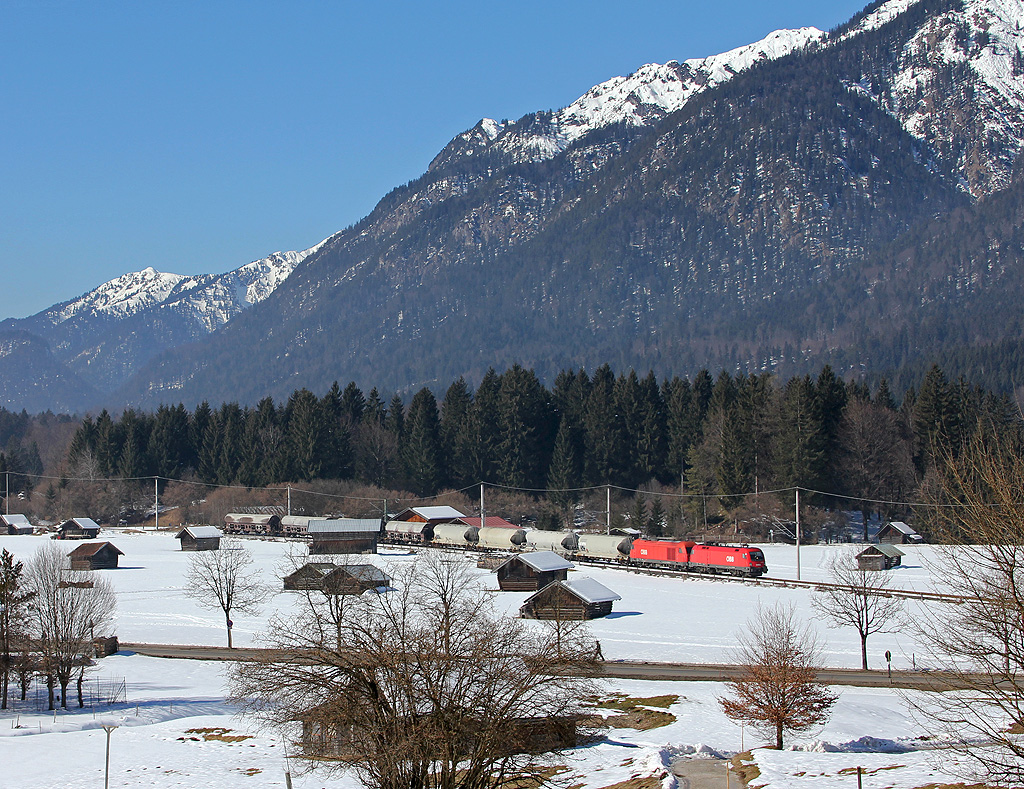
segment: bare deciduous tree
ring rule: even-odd
[[[949,591],[963,600],[958,604],[932,607],[918,620],[920,637],[930,648],[931,661],[943,670],[933,675],[935,690],[945,691],[907,698],[913,708],[942,733],[965,758],[960,763],[968,767],[964,777],[1013,786],[1024,782],[1024,743],[1018,734],[1024,730],[1024,500],[1024,460],[1019,449],[1008,449],[993,441],[975,437],[956,459],[948,457],[937,465],[939,482],[934,506],[927,511],[933,536],[950,544],[943,548],[943,576]]]
[[[22,562],[14,560],[14,556],[5,549],[0,553],[0,709],[7,709],[10,677],[18,660],[17,655],[24,647],[28,635],[26,631],[27,606],[34,594],[26,589],[23,574],[24,567]]]
[[[186,574],[185,595],[193,599],[202,607],[214,610],[220,609],[224,614],[227,633],[227,646],[232,649],[232,613],[256,614],[271,593],[270,588],[261,581],[253,562],[252,553],[238,540],[222,540],[220,549],[211,551],[200,551],[192,555]]]
[[[725,714],[731,719],[749,724],[756,730],[775,735],[775,748],[782,749],[784,733],[805,731],[826,722],[838,697],[816,678],[821,665],[819,645],[814,634],[806,625],[799,625],[793,607],[776,606],[760,610],[747,624],[747,630],[739,637],[738,662],[743,666],[743,677],[726,683],[733,696],[718,699]]]
[[[231,680],[231,698],[263,724],[293,732],[300,721],[303,728],[303,752],[310,767],[354,771],[366,786],[393,789],[416,787],[484,789],[506,786],[542,762],[538,754],[554,747],[544,734],[574,731],[584,700],[595,692],[587,671],[563,671],[567,651],[557,654],[547,633],[527,622],[496,615],[490,603],[490,594],[473,583],[463,559],[431,554],[402,569],[391,592],[344,596],[307,591],[295,614],[272,621],[267,645],[302,658],[235,664]]]
[[[67,688],[75,673],[81,675],[92,655],[92,640],[111,623],[116,609],[116,599],[113,586],[108,579],[95,572],[71,570],[69,560],[63,549],[55,543],[48,543],[38,549],[26,567],[27,586],[34,594],[31,608],[34,636],[38,647],[42,670],[47,676],[50,709],[54,708],[54,683],[60,686],[60,705],[67,709]]]
[[[852,551],[834,557],[829,566],[829,580],[835,586],[819,587],[813,599],[813,605],[825,616],[832,627],[851,627],[857,630],[861,643],[862,669],[868,670],[867,641],[869,636],[876,633],[889,632],[902,621],[903,599],[891,595],[892,584],[891,577],[884,572],[860,569]]]

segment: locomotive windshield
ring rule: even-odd
[[[752,550],[750,553],[750,557],[751,561],[758,562],[764,562],[764,557],[763,553],[759,550]]]

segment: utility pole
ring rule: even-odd
[[[480,508],[481,528],[485,528],[486,524],[486,515],[484,495],[484,484],[482,481],[480,484]]]
[[[610,485],[606,487],[606,534],[610,534],[611,520],[610,495]]]
[[[796,524],[795,534],[796,546],[796,558],[797,580],[801,580],[800,550],[801,544],[800,506],[799,487],[795,492],[795,502]]]
[[[287,488],[287,506],[286,513],[289,517],[291,514],[291,490],[290,485]]]
[[[10,514],[9,510],[10,488],[9,480],[10,474],[9,470],[5,472],[6,485],[5,486],[5,516]]]
[[[154,477],[154,528],[157,532],[159,529],[159,493],[158,489],[159,477]]]

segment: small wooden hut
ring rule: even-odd
[[[893,545],[884,543],[870,546],[856,556],[859,569],[864,570],[879,571],[888,570],[901,564],[901,558],[905,554]]]
[[[574,566],[567,559],[552,551],[538,551],[530,553],[513,555],[496,569],[499,587],[503,591],[537,591],[554,582],[566,580],[568,571]]]
[[[342,564],[327,573],[323,579],[322,584],[324,593],[338,595],[358,595],[372,589],[388,588],[391,583],[391,578],[379,568],[371,564]]]
[[[923,542],[925,538],[904,522],[895,521],[886,523],[879,531],[877,537],[879,544],[918,544]]]
[[[69,554],[71,570],[88,570],[117,569],[119,557],[125,554],[108,542],[88,543],[80,545]]]
[[[326,562],[312,562],[306,564],[283,578],[283,589],[291,591],[310,590],[322,590],[325,576],[338,567],[334,563]]]
[[[379,519],[361,519],[340,518],[313,520],[308,525],[308,533],[311,539],[310,555],[349,554],[372,554],[377,552],[377,545],[382,523]]]
[[[176,535],[176,539],[180,540],[181,551],[197,551],[218,550],[220,546],[220,541],[223,534],[219,529],[211,526],[187,526]]]
[[[556,581],[537,591],[526,600],[520,609],[521,617],[554,621],[586,620],[604,617],[611,613],[613,602],[622,598],[595,580],[586,577],[570,580]]]
[[[31,535],[35,529],[24,514],[10,514],[8,515],[0,515],[0,533],[4,533],[8,535]]]
[[[65,540],[68,539],[95,539],[100,531],[100,527],[96,522],[89,518],[83,517],[76,517],[62,523],[58,529],[57,539]]]

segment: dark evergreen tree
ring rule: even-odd
[[[626,453],[626,439],[615,401],[615,377],[609,365],[603,365],[596,370],[593,377],[584,415],[586,462],[585,471],[589,484],[621,484],[621,476],[622,462]]]
[[[577,454],[579,438],[573,434],[579,431],[574,427],[570,417],[566,416],[561,420],[556,436],[547,479],[548,499],[560,512],[566,529],[572,527],[572,508],[579,502],[581,493],[578,489],[583,485],[580,459]]]
[[[443,458],[441,450],[440,429],[436,399],[428,388],[423,388],[413,397],[406,420],[403,452],[406,474],[411,490],[419,496],[430,496],[435,494],[443,484],[444,480]]]
[[[443,456],[448,460],[448,480],[452,486],[458,489],[464,488],[480,481],[475,475],[475,433],[473,415],[473,398],[472,393],[464,378],[460,378],[450,385],[445,395],[441,411],[440,431]]]
[[[527,370],[516,364],[502,375],[498,398],[498,462],[499,480],[508,486],[526,488],[541,488],[544,484],[551,451],[550,420],[551,416],[548,394],[531,369]]]
[[[293,393],[286,406],[287,414],[286,441],[288,461],[288,479],[306,481],[317,479],[320,475],[323,467],[325,455],[324,438],[326,434],[323,411],[320,402],[313,393],[306,389],[301,389]]]

